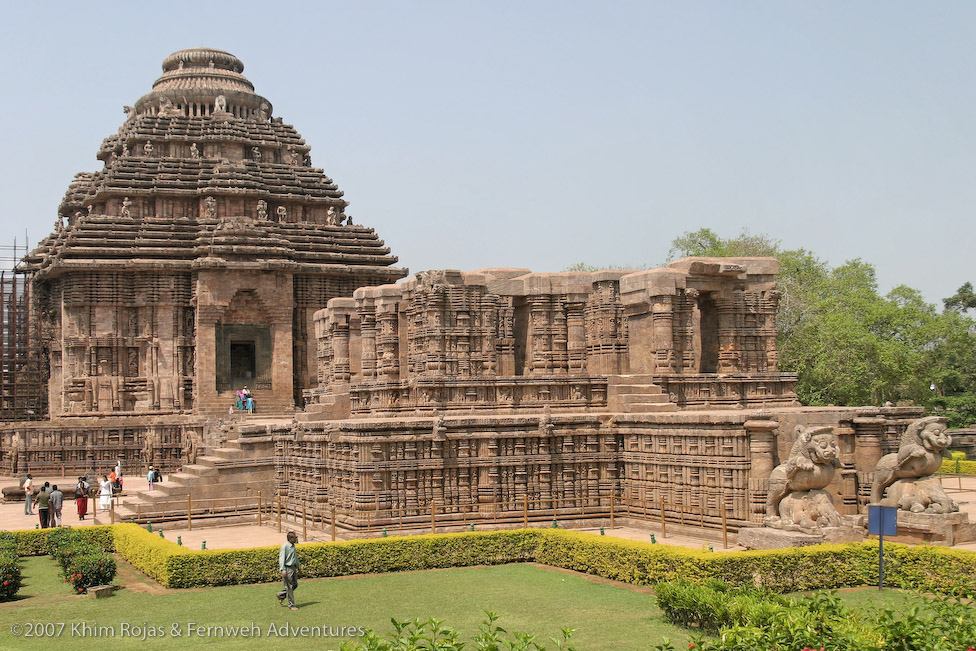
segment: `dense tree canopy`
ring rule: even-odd
[[[965,283],[954,296],[944,300],[946,308],[941,314],[914,289],[901,285],[880,296],[873,265],[854,259],[834,268],[805,249],[784,250],[779,241],[744,231],[735,238],[722,238],[708,228],[683,234],[672,242],[670,259],[688,256],[776,256],[781,263],[780,284],[783,294],[777,319],[781,370],[798,372],[798,395],[805,404],[878,405],[888,402],[922,404],[935,411],[945,411],[953,427],[976,423],[976,324],[965,312],[976,307],[976,296],[970,283]]]

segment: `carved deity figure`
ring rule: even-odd
[[[130,154],[129,149],[127,143],[123,143],[122,147],[121,156],[122,157],[128,157]]]
[[[327,212],[327,225],[337,226],[342,224],[344,217],[341,212],[337,211],[334,206],[330,206]]]
[[[842,520],[834,506],[830,495],[824,489],[833,479],[835,468],[839,466],[839,447],[831,427],[807,428],[801,425],[795,429],[796,439],[787,461],[773,469],[770,476],[765,522],[767,526],[813,533],[819,528],[841,526]]]
[[[257,115],[257,120],[260,122],[267,122],[270,118],[271,110],[271,106],[266,102],[262,102],[258,110]]]
[[[285,222],[287,219],[287,208],[284,206],[278,206],[276,210],[276,214],[279,222]]]
[[[182,455],[184,464],[190,465],[195,464],[198,456],[198,451],[196,442],[193,436],[188,432],[183,432],[182,449]]]
[[[206,217],[211,219],[216,217],[217,210],[217,206],[215,198],[211,196],[207,196],[204,201],[205,218]]]
[[[215,99],[215,112],[226,112],[227,106],[226,100],[225,96],[221,95],[217,95]]]
[[[196,143],[191,143],[190,149],[189,151],[191,159],[197,159],[200,157],[198,147]]]
[[[141,453],[143,464],[147,466],[154,465],[156,450],[161,444],[161,438],[155,427],[148,427]]]
[[[121,217],[125,218],[129,218],[131,213],[131,209],[132,203],[129,197],[125,197],[123,200],[120,213]]]
[[[259,162],[262,158],[262,154],[260,148],[256,146],[251,148],[252,156],[252,160]]]
[[[914,421],[902,435],[897,452],[883,456],[876,466],[871,501],[887,506],[896,506],[901,510],[919,513],[947,513],[959,511],[958,504],[946,495],[939,478],[930,476],[940,468],[943,457],[949,457],[948,448],[952,439],[947,433],[947,419],[940,417],[927,417]]]
[[[147,157],[151,157],[154,151],[154,147],[151,141],[147,141],[143,147],[144,155]]]
[[[301,154],[296,150],[290,147],[289,148],[289,156],[291,164],[297,166],[301,165]]]
[[[256,211],[258,219],[265,220],[268,218],[268,206],[266,201],[262,200],[258,200],[257,205]]]
[[[447,429],[445,425],[445,420],[443,414],[438,414],[434,422],[432,430],[432,435],[435,440],[445,440],[447,437]]]

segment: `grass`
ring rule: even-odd
[[[301,610],[293,612],[279,606],[274,596],[278,584],[251,585],[189,590],[165,590],[121,561],[117,582],[128,586],[110,598],[97,600],[72,594],[68,584],[62,583],[56,563],[47,556],[22,559],[25,584],[15,601],[0,605],[0,649],[46,649],[56,646],[87,648],[109,644],[116,648],[172,649],[174,642],[188,646],[206,644],[225,649],[263,648],[272,649],[335,649],[345,638],[269,636],[269,625],[366,627],[385,635],[391,631],[390,617],[402,620],[437,618],[464,633],[466,639],[476,632],[487,609],[501,614],[499,624],[509,631],[525,631],[545,640],[565,627],[576,628],[572,642],[580,650],[644,650],[668,636],[678,649],[687,647],[688,632],[665,622],[649,591],[572,573],[527,564],[400,573],[345,578],[301,580],[296,597]],[[907,608],[921,598],[900,591],[859,588],[838,593],[846,605],[862,609]],[[257,626],[261,638],[186,636],[191,622],[199,626]],[[13,636],[11,626],[32,623],[65,623],[58,638]],[[163,635],[143,639],[141,629]],[[171,632],[176,625],[182,635],[177,641]],[[124,638],[124,624],[130,629]]]
[[[279,606],[274,596],[278,584],[236,586],[167,592],[121,566],[120,582],[131,586],[104,600],[70,594],[70,585],[62,583],[55,562],[47,556],[22,559],[25,584],[18,595],[23,598],[0,606],[0,649],[47,649],[53,646],[90,646],[110,643],[113,647],[173,650],[172,625],[180,625],[183,645],[207,644],[226,649],[236,648],[335,649],[343,639],[267,637],[269,625],[369,627],[384,635],[392,630],[390,618],[404,620],[438,618],[469,636],[477,631],[487,609],[501,614],[499,625],[510,631],[523,630],[545,640],[550,636],[559,637],[561,627],[574,627],[573,643],[580,649],[643,649],[667,636],[683,647],[688,643],[686,632],[663,621],[652,594],[588,577],[526,564],[402,573],[348,578],[301,580],[295,597],[301,609],[293,612]],[[189,621],[201,625],[258,625],[262,639],[185,637]],[[31,622],[65,622],[59,639],[14,637],[10,625]],[[139,637],[120,638],[121,625],[163,627],[165,637],[143,640]],[[84,637],[81,622],[112,628],[115,638],[94,637],[95,627]]]

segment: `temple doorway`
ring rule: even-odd
[[[701,351],[699,373],[717,373],[719,350],[718,325],[718,316],[715,303],[710,293],[703,292],[698,299],[698,305],[700,320]]]
[[[231,382],[233,386],[243,385],[254,382],[256,367],[255,343],[252,341],[246,342],[236,341],[232,341],[230,347]]]

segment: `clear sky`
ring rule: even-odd
[[[35,243],[53,228],[57,206],[75,172],[98,170],[97,147],[124,122],[122,108],[150,90],[165,56],[183,47],[206,46],[227,50],[244,60],[245,74],[286,123],[294,124],[312,147],[312,160],[344,189],[355,222],[374,227],[412,272],[433,268],[527,267],[537,271],[559,271],[581,260],[594,265],[657,265],[664,261],[673,237],[705,226],[730,237],[744,228],[779,239],[789,248],[805,247],[835,265],[856,256],[876,266],[881,290],[908,283],[935,303],[975,277],[976,248],[976,3],[952,1],[694,2],[461,1],[277,2],[6,2],[0,31],[2,209],[0,243]]]

